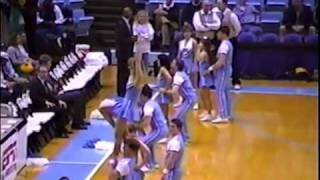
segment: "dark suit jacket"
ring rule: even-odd
[[[58,100],[53,93],[47,92],[44,85],[42,83],[39,78],[35,78],[30,82],[29,87],[30,93],[30,97],[32,101],[32,110],[41,110],[46,109],[47,105],[46,107],[45,101],[49,101],[56,104],[58,103]]]
[[[292,6],[290,6],[285,10],[282,24],[284,25],[288,28],[289,28],[293,25],[300,24],[305,26],[305,28],[309,28],[309,26],[314,25],[313,14],[313,13],[310,7],[305,5],[304,4],[303,9],[299,16],[297,16],[295,8]]]
[[[133,54],[133,42],[131,41],[132,31],[133,30],[129,29],[125,21],[121,18],[118,22],[116,26],[116,54],[118,61],[127,61],[129,57],[131,57]],[[131,22],[130,24],[130,25],[132,29]]]

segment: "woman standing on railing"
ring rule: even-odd
[[[142,53],[142,69],[145,74],[147,73],[148,65],[148,57],[151,50],[151,41],[153,40],[154,34],[154,30],[152,26],[149,22],[148,12],[142,10],[137,13],[136,21],[133,24],[133,35],[136,39],[133,50],[136,55],[138,53],[138,49],[140,50],[139,53]]]

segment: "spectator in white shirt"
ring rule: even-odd
[[[148,12],[142,10],[137,13],[136,21],[133,24],[133,36],[135,36],[137,40],[136,40],[134,44],[133,51],[136,55],[137,52],[142,53],[142,68],[145,73],[146,73],[148,66],[148,58],[149,54],[151,51],[151,41],[153,40],[154,34],[154,30],[152,26],[149,22]]]
[[[213,10],[213,2],[209,0],[204,0],[202,3],[202,9],[199,11],[195,12],[194,16],[193,17],[193,25],[196,31],[196,37],[200,39],[203,39],[203,37],[206,37],[210,39],[210,40],[214,39],[215,35],[215,31],[219,29],[221,24],[221,22],[219,18],[215,12]]]
[[[241,87],[241,83],[238,70],[237,60],[235,59],[236,55],[237,45],[237,37],[240,33],[242,28],[239,19],[235,13],[231,11],[228,7],[228,0],[218,0],[217,3],[217,7],[216,7],[212,10],[217,13],[221,20],[221,26],[228,26],[230,30],[230,34],[229,37],[230,41],[232,44],[234,49],[233,52],[233,57],[232,66],[233,70],[232,75],[232,84],[234,85],[234,89],[239,90]]]

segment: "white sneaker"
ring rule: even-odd
[[[143,167],[142,166],[140,170],[145,173],[148,172],[152,171],[152,169],[151,169],[145,165]]]
[[[174,108],[178,107],[182,104],[183,100],[183,99],[180,95],[179,98],[178,102],[176,102],[173,106]]]
[[[223,119],[220,117],[219,117],[215,118],[215,119],[210,122],[212,123],[227,123],[230,121],[227,119]]]
[[[198,110],[199,109],[199,105],[200,104],[196,103],[193,108],[194,110]]]
[[[168,142],[168,138],[164,138],[158,141],[159,144],[164,144]]]
[[[234,90],[240,90],[241,88],[242,87],[238,84],[237,84],[235,85],[234,86]]]
[[[205,115],[202,119],[201,117],[200,121],[204,122],[212,120],[214,118],[209,114]]]
[[[153,168],[155,169],[159,169],[160,167],[160,165],[156,163],[157,164],[154,164]]]
[[[209,113],[206,112],[204,112],[200,114],[199,117],[200,118],[206,117],[205,116]]]

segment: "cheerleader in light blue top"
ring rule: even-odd
[[[163,93],[171,94],[172,95],[178,97],[176,96],[181,96],[183,100],[182,101],[182,102],[177,108],[173,117],[181,120],[183,125],[182,132],[185,142],[188,142],[190,138],[189,136],[187,124],[187,117],[188,113],[192,110],[192,108],[197,101],[197,98],[196,91],[192,85],[189,76],[185,73],[184,69],[184,65],[183,61],[176,60],[178,61],[172,61],[172,66],[171,68],[173,72],[175,72],[173,79],[172,89],[167,90],[163,89],[160,91]]]
[[[192,28],[189,24],[187,24],[183,26],[182,30],[183,34],[183,38],[179,43],[177,58],[177,60],[180,60],[184,62],[185,70],[184,68],[185,71],[190,77],[194,87],[196,87],[197,84],[196,77],[198,69],[197,64],[195,60],[195,56],[197,47],[197,43],[196,41],[192,36],[193,29]]]
[[[170,128],[170,133],[172,136],[168,142],[166,150],[165,163],[164,167],[165,167],[162,171],[162,180],[178,180],[182,179],[182,175],[181,166],[183,158],[185,146],[183,138],[181,133],[182,125],[181,121],[178,119],[172,119],[170,123],[169,130]]]
[[[155,92],[157,92],[162,88],[169,89],[171,85],[172,81],[172,77],[169,71],[170,71],[170,61],[169,61],[166,59],[161,59],[160,62],[160,66],[156,79],[156,85],[154,89]],[[160,106],[166,118],[167,119],[168,119],[169,105],[169,104],[171,101],[171,97],[165,94],[161,94],[157,96],[156,100]]]
[[[105,99],[100,105],[99,109],[105,119],[109,121],[109,123],[115,127],[115,132],[116,140],[113,155],[117,156],[120,151],[120,146],[123,139],[123,135],[125,132],[127,125],[131,124],[135,124],[139,123],[140,117],[140,113],[138,104],[141,92],[141,89],[143,85],[143,73],[141,67],[141,54],[136,56],[129,59],[128,62],[130,73],[129,80],[128,80],[126,93],[124,98],[118,97],[109,99]],[[116,124],[113,118],[114,116],[117,120]]]
[[[141,138],[141,141],[147,145],[150,149],[151,153],[151,157],[150,160],[145,168],[145,171],[148,171],[156,167],[157,164],[154,157],[154,145],[160,140],[164,138],[168,135],[168,130],[167,121],[159,105],[155,100],[157,97],[159,93],[155,93],[153,97],[153,90],[147,85],[145,85],[142,89],[141,102],[140,100],[142,107],[143,105],[143,119],[141,123],[141,127],[144,129],[148,129],[150,127],[151,131]]]
[[[230,78],[232,71],[232,65],[233,47],[231,43],[228,38],[230,34],[230,30],[228,26],[224,26],[218,31],[217,35],[218,39],[222,41],[217,51],[217,62],[208,68],[208,71],[214,72],[215,78],[216,96],[218,103],[218,115],[216,119],[212,120],[212,123],[226,123],[230,121],[231,115],[231,104],[230,93],[231,85]]]
[[[199,64],[199,75],[200,73],[199,82],[200,89],[199,93],[201,100],[203,104],[203,113],[199,115],[200,121],[208,121],[213,119],[214,114],[212,100],[210,90],[209,88],[214,85],[214,80],[212,72],[207,74],[206,72],[210,66],[214,63],[215,58],[212,52],[213,48],[208,38],[203,38],[200,42],[198,46],[197,54],[196,58]]]
[[[143,180],[144,178],[144,173],[140,170],[141,166],[143,166],[144,162],[140,163],[138,162],[139,160],[139,151],[140,151],[147,154],[149,150],[135,138],[128,138],[124,140],[124,144],[123,157],[111,162],[111,170],[110,170],[108,179],[111,180]]]

